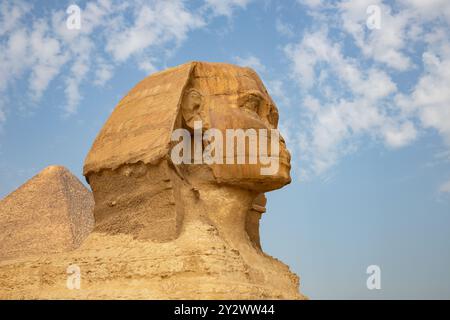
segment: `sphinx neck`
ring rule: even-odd
[[[248,215],[255,214],[252,210],[252,205],[258,194],[257,192],[239,188],[219,185],[204,185],[199,188],[199,201],[203,211],[219,232],[222,238],[235,248],[241,250],[245,247],[257,248],[260,245],[253,243],[249,236],[249,222]]]

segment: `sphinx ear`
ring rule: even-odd
[[[202,114],[203,112],[202,108],[203,104],[203,96],[198,90],[194,89],[189,89],[191,90],[186,91],[184,95],[182,104],[181,109],[182,114],[185,125],[190,129],[194,129],[194,122],[203,120]]]

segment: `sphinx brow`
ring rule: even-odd
[[[247,97],[253,96],[261,99],[265,99],[265,97],[261,92],[253,90],[248,90],[250,91],[244,91],[238,92],[239,94],[244,96]]]

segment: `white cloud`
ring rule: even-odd
[[[3,1],[0,5],[0,36],[7,34],[18,27],[21,23],[22,19],[30,9],[30,5],[25,3],[21,1],[14,2],[7,1]]]
[[[428,46],[422,55],[422,61],[423,71],[411,92],[407,94],[399,94],[396,98],[396,102],[403,112],[407,115],[418,119],[423,127],[434,129],[441,134],[448,146],[450,146],[450,89],[450,73],[447,71],[450,70],[450,40],[440,32],[437,32],[432,35],[432,41],[428,41]]]
[[[397,148],[410,144],[426,129],[433,129],[440,133],[450,146],[450,75],[450,43],[448,26],[441,20],[432,21],[432,17],[447,17],[447,4],[437,0],[425,5],[417,1],[400,1],[401,10],[395,11],[380,1],[375,0],[345,1],[330,3],[319,1],[300,1],[311,9],[311,15],[315,21],[311,32],[307,29],[300,41],[285,46],[285,53],[291,62],[293,78],[298,84],[300,96],[303,97],[300,114],[299,135],[294,138],[303,157],[304,175],[322,174],[348,153],[357,149],[361,139],[372,139],[383,142],[388,147]],[[367,7],[374,4],[381,6],[381,30],[369,30],[366,25]],[[402,72],[421,72],[412,88],[401,87],[393,80]],[[348,50],[349,46],[343,47],[341,40],[346,37],[351,39],[356,48]],[[421,44],[425,49],[420,54]]]
[[[267,89],[272,97],[273,98],[278,102],[285,106],[289,106],[291,103],[291,99],[290,101],[289,97],[284,88],[285,84],[282,80],[278,79],[269,80],[266,82]],[[280,107],[280,105],[277,106]]]
[[[445,182],[439,187],[439,192],[442,193],[446,193],[450,194],[450,180],[449,180]]]
[[[144,59],[138,63],[140,69],[148,74],[150,74],[157,71],[157,69],[156,67],[150,58],[146,58],[148,59]]]
[[[450,72],[450,49],[443,56],[439,57],[429,52],[425,52],[423,56],[424,58],[425,72],[416,85],[412,94],[411,105],[415,107],[418,111],[420,119],[424,127],[430,128],[434,128],[439,131],[450,146]]]
[[[387,145],[393,147],[400,147],[412,141],[416,136],[415,126],[409,122],[402,123],[399,119],[388,117],[385,99],[397,91],[397,87],[386,72],[373,68],[365,69],[360,67],[354,59],[344,56],[342,47],[328,38],[326,28],[315,32],[306,34],[300,42],[286,47],[286,54],[291,60],[294,67],[294,77],[299,83],[300,89],[305,95],[302,106],[306,111],[303,116],[302,132],[298,139],[302,155],[307,159],[310,167],[305,169],[316,174],[321,174],[331,167],[338,159],[355,148],[355,143],[361,135],[367,135],[384,140]],[[330,79],[338,79],[342,90],[326,93],[327,83]]]
[[[275,25],[277,32],[284,36],[289,37],[293,37],[295,34],[291,25],[282,21],[282,20],[278,18]]]
[[[346,0],[340,2],[336,5],[339,11],[342,29],[354,38],[356,44],[365,56],[397,70],[404,71],[412,67],[412,61],[408,50],[412,41],[417,41],[426,32],[423,28],[425,23],[432,22],[437,18],[444,17],[450,23],[450,2],[445,0],[433,0],[429,1],[413,0],[403,0],[399,1],[399,5],[400,9],[395,12],[389,5],[384,4],[382,0],[366,0],[354,1]],[[366,25],[366,19],[369,16],[366,11],[369,5],[375,5],[379,7],[381,11],[381,29],[377,30],[369,30]]]
[[[266,67],[261,63],[260,59],[255,56],[251,55],[246,55],[248,56],[242,57],[237,56],[233,58],[234,62],[240,66],[245,67],[249,67],[253,69],[257,72],[259,73],[263,73],[266,71]]]
[[[305,5],[312,8],[317,8],[323,5],[324,3],[324,1],[322,0],[297,0],[298,3]]]
[[[4,44],[0,43],[0,91],[5,90],[11,81],[20,76],[23,72],[27,63],[27,38],[25,30],[20,29],[11,33],[10,38]]]
[[[106,63],[100,59],[101,60],[97,62],[97,68],[95,72],[95,77],[94,84],[98,86],[104,86],[106,82],[112,78],[113,74],[113,66],[107,63]]]
[[[204,26],[204,22],[202,17],[191,13],[186,9],[181,1],[157,1],[154,6],[144,5],[133,11],[134,16],[132,25],[121,25],[108,37],[107,49],[117,61],[124,61],[134,54],[139,53],[146,49],[173,41],[178,44],[186,38],[187,33],[191,30]],[[123,45],[126,41],[127,45]]]
[[[233,11],[240,8],[241,9],[246,7],[252,0],[205,0],[206,7],[212,9],[213,13],[216,15],[223,15],[229,17],[231,16]]]
[[[75,113],[76,113],[76,109],[78,105],[82,98],[79,88],[79,84],[77,80],[72,78],[67,78],[65,82],[66,86],[64,91],[67,99],[67,103],[65,107],[66,114],[64,115],[71,115]]]
[[[400,124],[396,127],[386,127],[383,131],[384,137],[387,144],[389,146],[396,148],[404,146],[415,140],[417,135],[417,131],[414,125],[410,122],[404,122],[406,123]]]
[[[414,14],[419,17],[423,20],[427,20],[429,21],[433,20],[437,18],[444,17],[450,23],[450,2],[446,0],[430,0],[426,1],[418,0],[399,0],[403,7],[414,11]]]
[[[337,4],[340,15],[343,30],[350,34],[354,39],[356,44],[361,50],[364,55],[395,69],[400,70],[405,70],[411,67],[411,63],[410,59],[404,52],[406,41],[406,30],[409,25],[411,16],[409,11],[400,11],[400,13],[392,14],[389,6],[383,5],[381,0],[362,0],[358,1],[343,1]],[[367,28],[366,21],[369,16],[366,11],[369,5],[376,5],[381,9],[380,16],[381,20],[380,25],[381,29],[375,29],[371,30]]]
[[[195,8],[187,8],[187,2],[182,0],[155,0],[150,2],[139,0],[127,3],[116,0],[102,0],[90,1],[81,7],[81,30],[69,30],[66,26],[67,13],[64,8],[34,15],[36,7],[22,1],[6,1],[0,3],[0,93],[3,97],[3,106],[7,105],[8,96],[6,92],[17,80],[22,79],[28,82],[30,102],[37,104],[51,83],[57,76],[64,87],[66,101],[63,107],[66,115],[75,114],[82,99],[83,84],[90,83],[99,86],[105,85],[113,76],[116,67],[122,63],[132,60],[140,70],[150,73],[157,69],[155,65],[164,61],[166,57],[183,43],[191,31],[206,26],[205,18],[213,13],[219,15],[231,15],[234,9],[245,8],[249,0],[221,1],[207,1]],[[0,109],[0,118],[4,119],[6,111],[4,107]]]
[[[4,112],[4,102],[2,98],[0,98],[0,130],[1,128],[1,124],[5,122],[6,118],[6,116]]]
[[[48,35],[48,27],[46,23],[42,21],[39,21],[33,24],[33,30],[29,35],[27,40],[29,47],[30,60],[31,74],[29,80],[29,84],[31,92],[32,98],[36,101],[40,99],[42,94],[47,88],[50,82],[59,72],[61,67],[67,60],[67,55],[62,54],[60,43],[58,40]]]
[[[15,26],[10,21],[7,28],[11,30],[1,38],[5,40],[0,46],[0,92],[4,92],[14,81],[28,74],[29,95],[32,101],[37,101],[41,98],[42,94],[47,88],[52,79],[59,73],[61,67],[67,59],[67,56],[62,53],[60,43],[58,40],[50,36],[47,23],[43,20],[37,20],[32,23],[30,31],[18,18],[14,20]],[[2,4],[10,10],[10,14],[14,16],[14,12],[20,11],[21,6],[19,1],[18,7]],[[4,16],[8,16],[8,12],[4,12]]]

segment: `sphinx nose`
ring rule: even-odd
[[[286,142],[284,138],[280,133],[279,135],[279,139],[281,144],[286,148]]]
[[[290,161],[291,159],[291,155],[288,149],[287,149],[285,140],[283,136],[281,135],[279,135],[280,140],[280,144],[281,144],[283,148],[282,148],[284,153],[285,153],[287,160]]]

